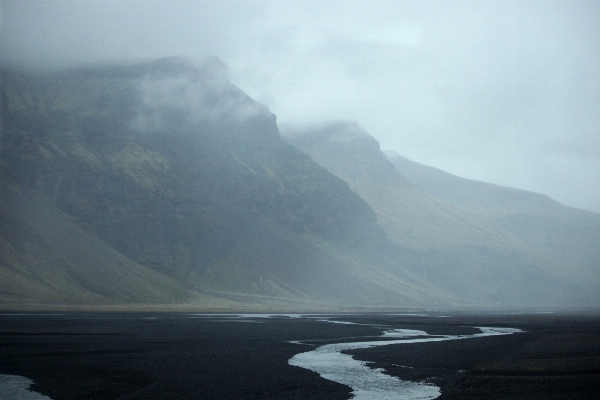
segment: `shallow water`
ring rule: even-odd
[[[350,386],[353,390],[353,399],[362,400],[392,399],[403,400],[417,400],[434,399],[441,395],[439,388],[433,384],[418,382],[404,381],[383,373],[383,369],[378,368],[374,369],[368,367],[366,362],[355,360],[351,355],[340,353],[345,350],[363,349],[378,346],[464,339],[487,336],[503,335],[521,332],[521,330],[512,328],[498,328],[478,327],[482,333],[470,335],[429,336],[425,331],[398,329],[384,331],[381,337],[388,338],[398,338],[394,340],[385,340],[329,344],[321,346],[314,350],[298,354],[291,358],[288,362],[291,365],[300,367],[314,371],[326,379]]]
[[[0,374],[0,399],[5,400],[51,400],[51,398],[28,389],[33,382],[33,381],[25,377],[13,375],[4,375]]]

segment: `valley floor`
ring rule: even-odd
[[[476,333],[478,326],[515,327],[526,332],[516,334],[440,342],[391,345],[351,351],[356,359],[373,362],[368,366],[384,368],[386,373],[404,380],[426,381],[441,387],[441,399],[595,399],[600,390],[600,318],[595,316],[566,316],[555,314],[456,315],[372,314],[349,314],[301,316],[292,314],[267,317],[260,315],[237,316],[232,314],[69,312],[57,313],[17,313],[5,312],[0,315],[0,374],[25,376],[35,382],[32,389],[55,400],[72,399],[224,399],[349,399],[351,391],[349,387],[326,380],[311,371],[289,365],[288,360],[296,354],[326,343],[363,340],[380,336],[382,330],[398,328],[422,330],[432,335],[460,335]]]

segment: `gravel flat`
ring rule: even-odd
[[[338,321],[354,322],[356,325],[325,322],[316,318],[271,317],[267,318],[194,317],[184,314],[136,313],[68,313],[61,315],[0,315],[0,374],[24,376],[35,381],[32,389],[55,400],[80,399],[349,399],[351,391],[349,387],[323,379],[317,373],[288,365],[290,357],[325,343],[370,340],[380,335],[383,329],[400,328],[422,330],[434,335],[476,334],[478,325],[521,328],[525,333],[440,342],[393,345],[348,351],[357,359],[372,362],[368,366],[384,368],[386,373],[407,380],[432,382],[441,388],[441,399],[596,399],[600,389],[600,318],[588,316],[532,315],[467,316],[455,315],[446,318],[400,315],[353,315],[328,317]]]

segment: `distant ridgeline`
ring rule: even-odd
[[[598,304],[600,216],[567,208],[535,194],[508,196],[522,206],[518,212],[501,197],[511,189],[447,188],[455,178],[413,163],[404,171],[400,162],[390,163],[379,150],[379,144],[354,124],[339,123],[303,132],[286,131],[287,144],[281,139],[274,115],[229,82],[225,65],[215,58],[196,65],[178,57],[130,66],[108,66],[32,74],[2,69],[0,152],[0,307],[166,306],[199,309],[305,309],[357,307],[565,306]],[[551,210],[544,214],[536,204],[543,199]],[[477,209],[478,200],[488,206]]]
[[[531,305],[557,304],[574,307],[586,304],[595,307],[600,302],[600,215],[567,207],[542,195],[465,179],[411,161],[393,152],[384,153],[380,151],[379,143],[355,123],[341,121],[302,130],[282,126],[284,139],[312,157],[317,162],[342,179],[375,210],[379,224],[386,232],[390,240],[405,251],[410,260],[403,263],[415,273],[470,304],[484,304],[490,302],[498,304]]]

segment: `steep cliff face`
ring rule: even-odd
[[[258,297],[328,302],[350,301],[366,304],[424,304],[436,298],[432,290],[409,274],[387,256],[394,251],[382,229],[377,226],[375,212],[341,180],[316,164],[306,155],[281,140],[273,113],[228,82],[225,66],[216,59],[197,66],[176,57],[139,65],[73,70],[33,76],[2,70],[2,137],[0,159],[2,186],[21,194],[28,192],[55,208],[70,224],[95,238],[133,264],[149,271],[149,276],[161,275],[192,298],[200,293],[231,298],[240,294]],[[24,218],[29,214],[15,209],[11,203],[3,200],[2,207],[11,218]],[[16,270],[31,262],[14,263],[4,251],[2,268]],[[49,221],[47,226],[36,225],[34,233],[57,225]],[[109,292],[103,299],[130,301],[127,297],[112,298]]]
[[[420,178],[413,174],[410,179],[400,173],[379,149],[379,143],[354,122],[336,122],[325,125],[306,129],[281,128],[285,140],[307,153],[317,162],[342,179],[376,211],[379,225],[386,231],[389,238],[404,250],[405,262],[416,274],[468,302],[480,304],[517,304],[524,305],[547,304],[591,304],[597,301],[600,286],[589,280],[600,278],[599,270],[590,265],[582,265],[576,271],[567,259],[578,247],[564,246],[559,250],[561,262],[554,259],[558,254],[550,255],[547,247],[511,228],[506,218],[490,218],[482,205],[480,213],[474,213],[436,192],[440,187],[433,182],[425,189]],[[590,245],[589,229],[579,228],[580,246],[587,247],[587,252],[596,252],[595,247]],[[521,215],[523,229],[535,229],[536,223],[530,223],[535,214]],[[446,191],[476,201],[476,193],[458,193],[450,188]],[[502,198],[495,198],[496,203],[502,203]],[[584,270],[586,278],[580,279]]]

